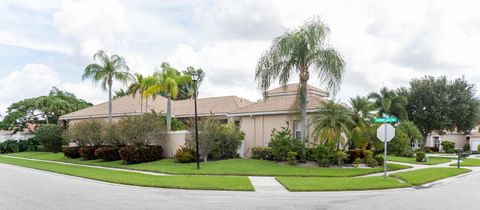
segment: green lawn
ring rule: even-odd
[[[248,177],[224,176],[186,176],[182,175],[174,176],[157,176],[131,172],[117,171],[106,169],[91,168],[82,166],[65,165],[56,163],[50,163],[35,161],[0,157],[0,163],[4,163],[53,172],[63,174],[75,176],[108,182],[131,185],[166,188],[189,189],[214,190],[254,191],[254,189],[248,178]]]
[[[8,155],[13,156],[58,161],[82,164],[94,165],[119,168],[174,174],[195,175],[239,175],[278,176],[307,176],[330,177],[349,177],[375,173],[383,171],[383,167],[371,168],[332,168],[310,167],[291,166],[287,165],[279,164],[273,161],[246,159],[234,159],[206,162],[202,162],[200,171],[196,169],[196,163],[189,163],[185,164],[175,163],[173,159],[166,159],[147,163],[127,165],[120,161],[104,162],[97,160],[85,161],[81,159],[69,159],[64,157],[62,153],[56,153],[58,154],[39,152],[25,152],[21,153],[13,153]],[[395,164],[388,164],[390,171],[410,168],[410,166]]]
[[[410,158],[408,157],[390,156],[387,157],[388,161],[400,162],[414,164],[429,165],[433,165],[450,162],[452,160],[448,158],[434,157],[428,157],[428,161],[426,162],[416,162],[416,161],[415,157]]]
[[[400,182],[400,181],[394,178],[389,177],[385,181],[383,176],[376,176],[372,177],[348,178],[316,177],[277,177],[276,179],[290,191],[332,191],[355,190],[371,190],[382,189],[399,188],[412,186],[409,184]]]
[[[467,159],[463,159],[463,160],[464,161],[460,162],[460,166],[480,166],[480,159],[468,158]],[[453,165],[452,163],[451,166],[457,166],[457,165],[456,161]]]
[[[413,185],[422,185],[431,182],[457,175],[469,172],[472,170],[461,168],[460,169],[454,168],[424,168],[426,169],[421,169],[412,171],[402,172],[394,174],[391,174],[390,176],[398,178],[404,181]]]

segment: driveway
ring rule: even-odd
[[[477,171],[458,177],[448,179],[431,187],[422,189],[405,189],[353,192],[323,192],[301,193],[272,193],[177,190],[139,187],[111,184],[15,166],[0,164],[0,209],[7,209],[410,209],[478,209],[478,200],[480,200],[480,175]]]

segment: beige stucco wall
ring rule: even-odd
[[[272,129],[279,129],[282,127],[287,126],[286,122],[288,121],[290,129],[293,129],[293,121],[298,119],[296,115],[290,115],[283,114],[279,115],[268,115],[246,116],[238,117],[233,120],[240,120],[240,126],[241,130],[245,133],[244,148],[243,147],[244,156],[251,156],[251,148],[257,146],[266,146],[270,141],[270,136]],[[310,115],[306,118],[310,119]],[[309,129],[309,133],[311,133],[311,129]]]
[[[184,145],[186,141],[186,137],[191,134],[189,132],[185,130],[180,130],[182,131],[172,131],[168,132],[167,136],[165,141],[158,141],[152,142],[152,144],[159,145],[161,145],[163,150],[162,155],[164,157],[169,158],[173,158],[176,152],[180,147]]]
[[[451,141],[455,143],[455,148],[460,149],[461,147],[462,149],[464,145],[468,143],[466,139],[467,135],[461,134],[451,134],[437,135],[433,134],[427,136],[427,140],[426,145],[430,147],[432,147],[434,146],[433,139],[434,136],[439,136],[440,143],[443,141]]]

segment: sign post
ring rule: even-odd
[[[385,118],[376,118],[375,117],[374,122],[378,123],[382,122],[383,123],[377,130],[377,138],[384,142],[384,178],[386,181],[387,177],[387,142],[391,141],[395,136],[395,128],[391,125],[387,123],[393,122],[397,122],[397,118],[391,118],[387,114]]]

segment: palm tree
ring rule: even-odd
[[[352,108],[352,118],[355,123],[355,126],[363,126],[367,124],[367,122],[366,122],[370,117],[370,112],[373,111],[373,107],[366,97],[357,96],[354,98],[350,98],[350,99],[349,103]]]
[[[307,83],[310,77],[310,70],[314,70],[318,75],[320,82],[326,84],[327,89],[334,94],[338,91],[343,77],[345,63],[341,55],[333,48],[328,45],[326,38],[330,31],[328,27],[317,18],[313,18],[296,30],[286,32],[282,35],[274,39],[271,47],[263,54],[258,62],[255,75],[255,79],[258,83],[258,87],[264,94],[264,98],[272,82],[278,80],[281,85],[286,86],[292,74],[298,74],[300,79],[299,98],[299,104],[301,128],[302,152],[302,159],[305,159],[305,144],[307,136],[307,126],[306,105],[308,101],[307,96]]]
[[[398,95],[396,92],[385,87],[383,87],[378,93],[372,92],[368,94],[368,99],[373,100],[374,105],[378,111],[378,116],[382,116],[384,114],[392,115],[397,117],[402,120],[407,120],[407,114],[406,107],[408,102],[406,97],[402,95]]]
[[[153,80],[153,84],[149,81],[149,86],[144,92],[145,97],[151,96],[153,97],[158,94],[165,96],[167,99],[167,129],[170,130],[171,128],[171,100],[176,98],[178,93],[179,85],[192,82],[190,76],[180,74],[173,68],[167,63],[162,63],[161,68],[162,66],[162,72],[157,72],[152,75]]]
[[[322,107],[319,111],[314,114],[312,118],[313,134],[317,136],[323,144],[333,144],[337,145],[337,150],[342,142],[344,144],[342,134],[343,132],[348,138],[350,135],[350,126],[355,123],[352,119],[352,113],[346,108],[332,101],[322,102]]]
[[[190,83],[186,83],[182,85],[179,86],[179,92],[177,96],[177,100],[191,99],[193,96],[194,89],[193,87],[194,83],[192,82]],[[190,66],[191,67],[187,67],[187,69],[182,72],[183,75],[187,75],[191,77],[193,73],[197,73],[198,74],[198,78],[196,83],[197,87],[197,97],[198,95],[198,88],[201,84],[205,76],[205,72],[200,68],[195,69],[194,67]]]
[[[128,95],[128,92],[123,89],[119,89],[119,90],[114,91],[114,94],[113,99],[114,99]]]
[[[99,50],[93,57],[95,63],[89,64],[85,69],[82,79],[91,78],[94,83],[100,82],[103,90],[108,90],[109,103],[108,104],[109,122],[112,122],[112,86],[113,80],[117,80],[125,84],[132,79],[132,75],[128,72],[129,68],[126,64],[125,60],[121,57],[117,55],[112,55],[110,58],[103,50]]]
[[[143,94],[146,89],[144,76],[142,74],[136,73],[134,75],[134,81],[131,83],[130,84],[127,90],[127,93],[133,95],[134,98],[136,94],[140,94],[141,108],[140,113],[143,114]]]

